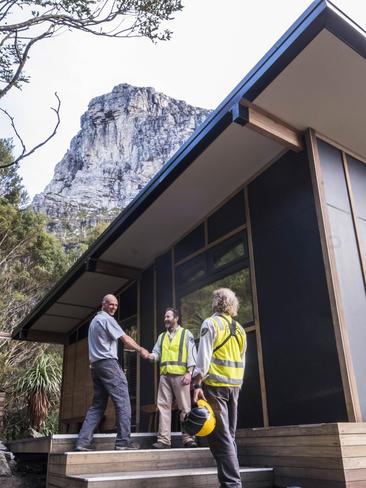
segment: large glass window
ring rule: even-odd
[[[176,285],[183,325],[191,330],[198,339],[201,324],[204,319],[212,314],[212,292],[216,289],[222,287],[233,289],[240,301],[240,306],[238,320],[242,325],[248,325],[253,323],[253,312],[249,265],[246,232],[241,232],[236,235],[217,245],[208,249],[201,254],[182,264],[176,268]]]
[[[253,314],[252,299],[249,270],[246,268],[229,275],[219,280],[202,287],[182,297],[180,301],[180,309],[182,317],[182,322],[183,326],[191,330],[197,340],[198,338],[201,325],[204,319],[212,315],[212,293],[215,289],[223,287],[229,288],[235,292],[240,301],[240,306],[239,313],[237,320],[243,325],[249,324],[253,322]]]

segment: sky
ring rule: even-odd
[[[19,170],[30,197],[42,191],[52,178],[55,166],[62,158],[80,127],[80,117],[87,109],[89,101],[96,96],[110,92],[114,86],[123,83],[139,86],[150,86],[165,94],[203,108],[214,109],[302,13],[311,4],[311,0],[183,0],[184,7],[167,26],[173,33],[172,40],[155,44],[146,39],[111,39],[91,36],[84,33],[68,32],[39,44],[34,48],[26,65],[26,71],[32,80],[21,91],[14,89],[2,100],[0,106],[8,110],[15,118],[17,127],[28,147],[47,137],[53,127],[55,119],[50,107],[56,104],[54,91],[61,97],[61,124],[55,137],[32,156],[22,161]],[[362,0],[335,0],[335,4],[362,27],[366,29],[366,2]],[[2,116],[0,120],[0,137],[13,137],[8,120]]]

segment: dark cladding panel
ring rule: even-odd
[[[259,312],[270,425],[281,425],[341,421],[347,418],[328,293],[308,161],[305,153],[296,154],[289,152],[249,185],[249,201],[252,229]]]
[[[208,243],[212,242],[245,223],[245,214],[244,195],[243,191],[241,191],[233,197],[213,214],[209,217],[207,222],[208,228]]]
[[[318,146],[328,213],[331,231],[331,241],[335,256],[343,313],[345,318],[351,353],[363,418],[366,419],[366,384],[365,379],[366,357],[364,352],[366,341],[366,294],[353,220],[346,179],[340,150],[324,142],[319,140]],[[364,165],[349,157],[349,168],[352,191],[354,195],[356,211],[355,217],[363,231],[364,218],[366,213],[365,200],[365,191],[366,175]]]
[[[140,288],[140,344],[151,351],[154,345],[154,271],[153,267],[151,267],[142,273]],[[152,364],[148,361],[141,359],[140,363],[141,367],[140,369],[141,373],[140,402],[141,406],[148,404],[155,403],[154,392],[154,369]]]
[[[166,308],[173,305],[172,275],[172,259],[171,250],[169,252],[157,258],[155,263],[156,269],[156,282],[157,290],[156,288],[157,308],[157,325],[158,333],[162,330],[164,326],[163,324],[164,312]]]
[[[119,320],[124,320],[128,318],[137,314],[137,284],[135,283],[130,286],[120,294],[119,299]]]
[[[260,385],[256,341],[256,333],[255,331],[247,333],[247,344],[246,361],[244,381],[242,389],[239,396],[238,415],[238,428],[260,427],[263,426],[263,416]]]
[[[205,244],[204,229],[204,224],[202,224],[197,227],[180,241],[174,248],[175,262],[178,262],[186,257],[203,248]]]

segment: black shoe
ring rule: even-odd
[[[75,449],[75,451],[80,452],[88,452],[93,451],[93,448],[89,446],[89,447],[80,446],[76,446]]]
[[[121,451],[124,450],[136,450],[140,449],[140,445],[139,444],[132,441],[133,440],[128,440],[125,444],[117,445],[115,446],[115,450]]]
[[[196,442],[194,441],[190,441],[184,444],[184,448],[196,448],[198,447]]]
[[[157,443],[152,444],[152,448],[157,449],[170,449],[172,445],[164,443],[160,441],[156,442]]]

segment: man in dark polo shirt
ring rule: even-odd
[[[111,397],[115,408],[117,432],[115,450],[138,449],[139,445],[131,441],[131,407],[126,377],[118,362],[117,348],[119,339],[127,346],[137,351],[143,359],[147,359],[149,355],[148,351],[140,346],[123,331],[113,316],[118,308],[118,301],[114,295],[108,294],[103,298],[102,309],[91,321],[88,334],[89,358],[94,392],[92,404],[88,411],[79,434],[76,445],[76,451],[90,451],[94,431],[101,421],[107,405],[108,397]]]

